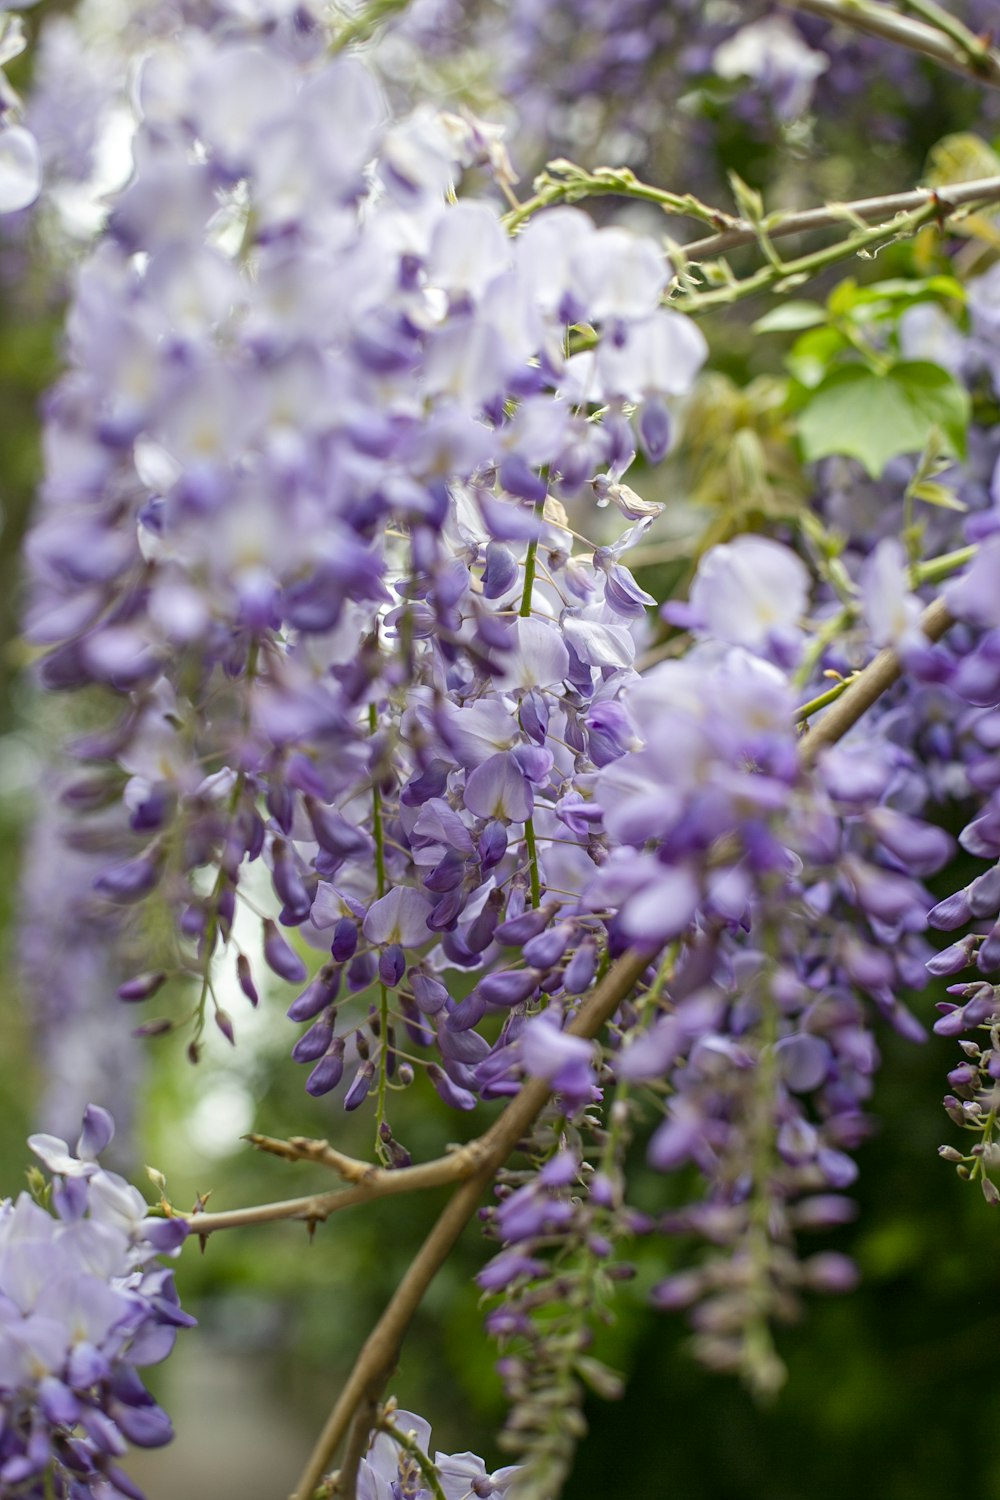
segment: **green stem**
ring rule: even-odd
[[[654,1002],[659,999],[665,986],[673,971],[680,949],[679,943],[675,942],[668,945],[664,952],[662,960],[652,984],[637,1002],[642,1014],[642,1024],[647,1025],[652,1019]]]
[[[536,837],[532,819],[530,815],[525,821],[525,842],[528,854],[530,875],[531,899],[533,907],[537,909],[541,903],[541,892]],[[529,543],[525,560],[525,573],[521,604],[519,610],[519,617],[530,618],[533,588],[535,577],[538,540],[535,536]]]
[[[378,897],[384,896],[386,891],[386,878],[381,790],[377,780],[377,767],[372,779],[372,828],[375,847],[376,876]],[[378,724],[377,709],[374,702],[369,705],[369,727],[371,736],[377,732]]]
[[[991,1109],[984,1123],[975,1127],[982,1131],[982,1145],[987,1146],[992,1143],[993,1133],[997,1119],[997,1109]],[[969,1176],[969,1181],[974,1181],[979,1177],[984,1177],[986,1173],[985,1161],[983,1154],[978,1154],[973,1159],[973,1163]]]
[[[919,584],[935,583],[950,576],[963,568],[974,559],[978,551],[978,546],[973,544],[916,564],[913,570],[915,582]]]
[[[833,264],[864,251],[870,246],[911,236],[923,226],[940,218],[943,206],[933,199],[921,207],[886,223],[859,230],[841,242],[782,263],[780,268],[772,264],[767,264],[748,277],[708,290],[689,290],[676,286],[669,300],[671,305],[695,315],[713,308],[726,306],[792,279],[805,279]]]
[[[389,999],[387,987],[380,983],[379,990],[380,994],[379,1009],[380,1034],[379,1069],[375,1122],[375,1153],[384,1166],[388,1167],[392,1165],[391,1153],[382,1138],[382,1127],[386,1113],[386,1102],[388,1087],[388,1055]]]
[[[531,613],[532,592],[536,573],[536,565],[538,541],[536,536],[529,542],[525,559],[525,575],[521,603],[519,609],[519,616],[525,618],[529,617]]]
[[[794,717],[795,723],[805,723],[812,715],[836,700],[854,680],[857,674],[853,673],[848,677],[843,679],[824,693],[809,701],[796,710]]]
[[[410,0],[373,0],[355,17],[345,21],[330,44],[329,51],[332,56],[344,50],[351,44],[368,40],[382,22],[403,11],[408,7]]]
[[[806,511],[802,517],[802,528],[807,540],[811,542],[815,550],[815,561],[821,575],[829,584],[844,607],[854,607],[857,594],[857,589],[843,562],[842,556],[844,540],[826,527],[818,516]]]
[[[601,1168],[610,1178],[616,1159],[621,1156],[628,1143],[628,1116],[626,1107],[631,1093],[630,1083],[620,1077],[615,1084],[612,1107],[608,1112],[608,1127],[601,1159]],[[636,1002],[639,1013],[638,1032],[646,1031],[656,1016],[656,1005],[668,980],[672,975],[680,949],[680,943],[674,942],[667,947],[652,985]],[[622,1106],[616,1111],[615,1104]]]
[[[744,1377],[756,1393],[763,1397],[773,1396],[784,1381],[785,1371],[775,1348],[770,1325],[772,1294],[772,1249],[770,1223],[772,1204],[770,1182],[774,1167],[774,1128],[773,1109],[778,1090],[777,1062],[775,1047],[778,1037],[777,1007],[765,974],[758,1064],[754,1076],[752,1186],[750,1199],[747,1246],[752,1284],[748,1291],[756,1304],[746,1326],[744,1337]]]
[[[537,909],[541,903],[541,889],[538,862],[536,836],[532,817],[528,816],[524,823],[525,839],[529,861],[531,898],[532,906]]]
[[[919,556],[920,546],[920,535],[915,523],[913,485],[909,483],[904,491],[902,537],[907,557],[910,579],[915,582],[914,569]]]
[[[220,864],[213,886],[211,897],[211,911],[205,933],[204,968],[202,972],[202,984],[196,1010],[196,1020],[192,1043],[195,1050],[204,1031],[208,997],[211,992],[211,971],[219,923],[218,912],[219,902],[228,878]],[[231,823],[239,809],[247,784],[246,772],[241,770],[236,777],[227,809],[228,821]],[[253,639],[248,650],[245,679],[249,685],[256,679],[259,656],[259,642]],[[244,717],[244,728],[249,728],[249,711]]]
[[[428,1456],[420,1447],[415,1438],[404,1432],[393,1423],[386,1418],[382,1418],[378,1424],[380,1430],[384,1432],[404,1451],[415,1461],[427,1486],[436,1500],[447,1500],[436,1468]]]
[[[921,17],[951,40],[965,54],[972,69],[977,70],[990,61],[990,48],[958,19],[932,0],[903,0],[906,9]]]
[[[803,689],[828,645],[842,634],[856,614],[856,606],[845,605],[819,629],[806,652],[802,662],[792,678],[793,686]]]
[[[385,1108],[388,1085],[388,1046],[389,1000],[387,986],[380,984],[379,1018],[380,1030],[379,1073],[375,1125],[375,1148],[377,1156],[388,1166],[391,1159],[381,1136],[381,1127],[385,1118]],[[376,886],[379,899],[386,894],[385,844],[381,790],[378,781],[378,766],[372,777],[372,829],[375,848]],[[370,734],[375,735],[378,727],[377,709],[374,702],[369,705],[368,717]]]
[[[696,219],[722,231],[738,223],[734,216],[703,203],[691,194],[675,194],[640,181],[628,168],[602,167],[590,172],[567,159],[561,158],[549,162],[534,182],[535,194],[503,217],[503,224],[512,234],[537,211],[557,204],[576,203],[588,197],[617,196],[653,203],[669,215]]]

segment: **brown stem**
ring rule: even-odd
[[[889,222],[896,214],[910,212],[936,200],[944,216],[966,205],[1000,200],[1000,177],[995,176],[936,188],[924,187],[899,193],[878,196],[791,213],[775,213],[765,216],[758,228],[746,221],[724,231],[678,247],[673,257],[681,262],[702,262],[746,245],[758,243],[761,229],[772,239],[839,226],[859,219],[868,222]]]
[[[449,1184],[468,1178],[482,1162],[486,1135],[442,1157],[411,1167],[389,1170],[342,1157],[324,1142],[305,1142],[304,1137],[288,1143],[273,1143],[290,1149],[273,1152],[294,1159],[319,1161],[326,1165],[334,1165],[326,1156],[339,1157],[342,1164],[350,1164],[346,1173],[341,1165],[335,1168],[353,1185],[346,1188],[227,1211],[182,1215],[200,1237],[222,1230],[281,1220],[296,1220],[315,1224],[346,1208],[378,1198]],[[293,1148],[299,1143],[320,1149],[295,1157]]]
[[[838,742],[862,716],[901,676],[902,664],[899,655],[891,647],[882,650],[845,690],[814,727],[810,727],[802,741],[802,759],[808,765],[814,763],[820,752]],[[955,621],[940,597],[923,612],[920,622],[921,629],[930,641],[937,641]]]
[[[942,65],[979,83],[995,87],[1000,86],[1000,54],[974,38],[972,44],[957,42],[936,26],[905,16],[888,6],[863,0],[781,0],[788,8],[804,10],[828,20],[881,38],[926,56]]]
[[[478,1207],[484,1192],[497,1169],[515,1149],[549,1099],[551,1084],[545,1079],[529,1079],[479,1142],[482,1148],[481,1165],[454,1193],[433,1227],[364,1346],[299,1479],[293,1500],[311,1500],[362,1402],[377,1401],[397,1362],[400,1347],[410,1324],[430,1284]],[[654,955],[630,952],[618,959],[566,1029],[571,1035],[594,1038],[634,988]],[[343,1472],[337,1493],[345,1500],[353,1500],[356,1476]]]
[[[330,1496],[342,1500],[346,1489],[354,1494],[359,1466],[368,1449],[371,1432],[378,1418],[378,1406],[373,1400],[360,1403],[352,1421],[345,1445],[342,1467],[330,1487]]]
[[[257,1150],[293,1162],[304,1161],[323,1165],[336,1172],[344,1181],[360,1183],[379,1170],[375,1163],[346,1155],[330,1145],[328,1141],[295,1135],[287,1140],[254,1133],[243,1137]]]

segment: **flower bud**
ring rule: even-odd
[[[307,970],[304,963],[283,938],[272,920],[267,918],[263,923],[264,933],[264,955],[269,967],[280,977],[292,983],[301,983],[307,977]]]

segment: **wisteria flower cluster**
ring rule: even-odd
[[[362,1500],[555,1500],[582,1430],[583,1388],[621,1389],[590,1347],[637,1235],[697,1243],[653,1288],[658,1307],[688,1311],[698,1357],[770,1395],[784,1378],[771,1327],[798,1315],[803,1292],[850,1290],[858,1272],[839,1250],[800,1256],[800,1235],[847,1224],[885,1026],[922,1041],[925,987],[952,978],[933,1031],[961,1040],[945,1108],[976,1143],[942,1152],[995,1203],[1000,1064],[1000,781],[1000,555],[996,271],[961,279],[962,266],[780,307],[760,333],[800,331],[783,384],[755,385],[725,456],[727,500],[687,551],[679,597],[655,597],[652,531],[722,387],[702,379],[710,346],[695,317],[764,290],[790,291],[849,250],[866,253],[952,217],[964,232],[1000,201],[1000,177],[784,218],[737,182],[737,215],[612,175],[614,190],[708,221],[702,261],[632,224],[598,221],[574,201],[611,179],[566,176],[520,204],[504,133],[494,121],[416,98],[392,112],[404,49],[501,36],[531,140],[533,91],[620,104],[638,132],[662,118],[648,85],[670,61],[674,100],[696,79],[755,80],[787,127],[844,90],[845,56],[881,59],[881,45],[773,7],[654,6],[523,5],[471,14],[419,2],[373,50],[348,49],[403,5],[380,3],[331,25],[317,7],[274,0],[154,3],[128,21],[128,92],[111,103],[115,73],[64,91],[75,32],[49,31],[31,121],[56,178],[91,176],[109,110],[129,119],[131,168],[72,272],[62,374],[44,403],[44,477],[28,542],[25,632],[43,688],[66,695],[73,734],[29,872],[21,956],[49,1025],[74,1038],[81,989],[115,990],[145,1036],[181,1033],[197,1063],[212,1028],[236,1044],[241,1025],[222,1004],[221,972],[252,1007],[282,992],[310,1111],[371,1112],[374,1161],[354,1161],[323,1140],[259,1141],[276,1155],[332,1165],[347,1187],[253,1209],[149,1216],[142,1195],[96,1163],[113,1129],[106,1110],[89,1107],[75,1156],[50,1135],[30,1142],[54,1177],[51,1212],[26,1196],[0,1210],[0,1484],[24,1496],[135,1495],[115,1463],[128,1444],[167,1441],[170,1426],[134,1371],[165,1354],[186,1318],[155,1255],[270,1216],[316,1222],[365,1198],[451,1182],[455,1194],[365,1348],[295,1494],[313,1500],[344,1441]],[[407,1323],[436,1269],[476,1209],[494,1253],[478,1277],[512,1409],[503,1441],[524,1463],[491,1473],[475,1454],[430,1455],[427,1422],[380,1399]],[[480,1137],[434,1162],[413,1162],[396,1095],[425,1087],[465,1114],[499,1101]],[[972,77],[1000,60],[957,21],[928,46]],[[956,851],[941,811],[961,803],[963,850],[991,867],[942,899]],[[674,1181],[656,1210],[630,1202],[633,1153]],[[845,232],[834,248],[783,260],[779,239],[817,227]],[[754,247],[762,265],[742,280],[721,253]],[[775,442],[799,487],[768,488]],[[52,933],[80,933],[71,975]],[[758,397],[773,419],[765,439],[750,423]],[[927,929],[958,935],[938,952]]]
[[[541,218],[511,244],[488,204],[440,198],[476,147],[472,125],[423,114],[387,129],[376,84],[353,58],[303,71],[291,61],[225,37],[206,51],[193,33],[151,56],[141,74],[137,170],[109,218],[109,236],[83,268],[71,323],[72,370],[52,397],[47,431],[51,458],[39,523],[29,541],[34,592],[26,628],[38,644],[57,643],[41,674],[48,687],[102,684],[125,696],[127,707],[116,729],[77,748],[97,768],[66,799],[97,804],[121,800],[118,826],[106,818],[93,831],[108,850],[97,888],[110,902],[139,903],[156,890],[175,912],[181,946],[175,965],[190,973],[229,935],[244,862],[264,857],[279,904],[278,918],[333,958],[290,1009],[293,1020],[314,1022],[293,1055],[311,1063],[310,1092],[334,1088],[342,1073],[347,1039],[360,1052],[347,1106],[361,1101],[379,1069],[383,1080],[391,1059],[386,1008],[418,950],[441,943],[409,976],[401,1002],[418,1045],[444,1004],[435,965],[477,969],[494,942],[522,942],[518,923],[529,885],[536,909],[541,861],[549,886],[580,890],[593,818],[573,784],[574,754],[594,762],[618,753],[612,683],[632,660],[648,599],[620,559],[652,511],[621,479],[638,442],[652,459],[669,441],[670,403],[688,388],[705,354],[699,330],[658,303],[668,272],[661,251],[620,229],[599,230],[570,208]],[[608,545],[576,558],[565,506],[587,495],[633,522]],[[468,1030],[487,1009],[519,1004],[536,988],[535,972],[506,969],[485,980],[462,1006],[450,1034]],[[356,1030],[336,1033],[331,1009],[341,986],[383,988],[377,1060]],[[469,1097],[469,1039],[453,1041],[431,1078],[454,1100]],[[271,918],[263,925],[267,964],[288,981],[308,973]],[[587,927],[565,927],[541,973],[582,939]],[[585,321],[595,346],[565,357],[567,330]],[[540,936],[562,899],[522,918]],[[158,988],[162,973],[126,985],[130,1001]],[[242,985],[255,998],[248,961],[241,956]]]
[[[179,1307],[172,1272],[160,1264],[159,1256],[176,1253],[188,1232],[183,1220],[152,1218],[140,1193],[120,1176],[101,1167],[97,1158],[111,1141],[115,1126],[106,1110],[90,1106],[74,1151],[54,1136],[36,1135],[28,1143],[54,1179],[43,1195],[51,1210],[26,1193],[0,1204],[0,1402],[4,1420],[0,1448],[0,1480],[5,1494],[29,1497],[139,1497],[140,1491],[116,1464],[131,1444],[155,1448],[173,1437],[170,1421],[145,1388],[139,1371],[166,1358],[179,1330],[195,1321]]]
[[[357,1492],[360,1500],[393,1500],[404,1495],[415,1500],[430,1500],[431,1496],[444,1495],[446,1500],[465,1500],[472,1495],[487,1500],[505,1495],[517,1479],[517,1466],[508,1466],[489,1474],[482,1459],[469,1452],[452,1455],[436,1452],[433,1461],[429,1460],[431,1427],[426,1420],[409,1412],[392,1408],[384,1420],[383,1430],[377,1433],[359,1467]]]

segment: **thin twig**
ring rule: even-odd
[[[864,0],[781,0],[791,9],[804,10],[828,20],[900,45],[936,61],[950,70],[989,86],[1000,87],[1000,54],[977,39],[971,50],[966,39],[959,43],[937,26],[907,17],[889,6]]]
[[[533,184],[535,191],[533,195],[504,216],[502,221],[508,232],[515,233],[536,211],[559,204],[571,204],[590,198],[609,196],[623,197],[651,203],[670,216],[694,218],[717,229],[724,229],[738,222],[734,215],[703,202],[691,194],[677,194],[642,181],[627,167],[599,167],[591,171],[563,157],[548,162]]]
[[[902,0],[905,8],[920,17],[934,28],[952,39],[966,55],[973,70],[978,68],[983,58],[989,54],[989,44],[981,37],[976,35],[959,19],[933,0]],[[976,72],[977,81],[980,75]]]
[[[952,207],[948,200],[949,189],[927,190],[922,206],[883,222],[859,229],[844,239],[784,263],[772,260],[741,280],[731,278],[705,289],[692,286],[679,272],[667,296],[669,304],[694,315],[714,307],[729,305],[743,298],[771,288],[785,290],[843,259],[867,253],[870,257],[889,244],[914,235],[925,225],[932,223],[942,224]],[[998,177],[988,198],[976,200],[981,204],[1000,200],[1000,179]],[[725,261],[720,265],[728,271]]]
[[[336,1172],[345,1182],[358,1183],[367,1179],[379,1170],[375,1163],[348,1156],[330,1145],[329,1141],[299,1136],[292,1137],[287,1140],[254,1133],[244,1137],[256,1150],[293,1162],[308,1162],[325,1166]]]
[[[351,1166],[346,1178],[353,1185],[346,1188],[216,1213],[181,1214],[200,1237],[222,1230],[285,1220],[299,1221],[313,1224],[324,1222],[333,1214],[346,1208],[383,1197],[455,1183],[471,1176],[482,1162],[486,1136],[472,1141],[443,1157],[411,1167],[388,1169],[356,1162],[351,1158],[340,1158]],[[294,1143],[275,1143],[274,1147],[288,1145],[288,1150],[274,1150],[273,1154],[291,1159],[319,1161],[345,1175],[342,1167],[334,1165],[333,1159],[340,1156],[323,1142],[306,1143],[317,1148],[327,1147],[311,1155],[294,1155]],[[359,1177],[355,1168],[363,1168]]]
[[[1000,200],[1000,176],[986,178],[934,188],[922,187],[899,193],[866,198],[797,212],[772,212],[764,217],[760,226],[771,239],[840,226],[853,220],[869,222],[891,220],[896,214],[910,212],[936,200],[945,215],[967,205]],[[683,262],[703,262],[740,247],[758,242],[759,229],[746,220],[740,220],[732,228],[676,248],[675,258]]]
[[[856,679],[859,674],[854,672],[850,677],[844,678],[822,694],[815,697],[802,705],[795,711],[794,718],[795,723],[803,724],[816,713],[839,699]]]

